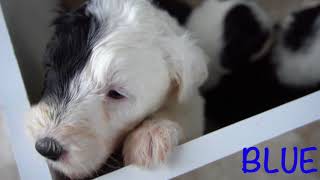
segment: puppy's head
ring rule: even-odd
[[[200,49],[196,47],[176,22],[165,13],[155,8],[149,1],[139,0],[93,0],[86,4],[76,11],[69,12],[57,18],[55,22],[55,33],[48,46],[45,59],[47,71],[43,98],[38,104],[32,107],[28,121],[28,129],[35,142],[35,149],[47,159],[50,165],[71,178],[83,178],[96,171],[105,161],[127,134],[131,130],[143,120],[157,111],[165,104],[173,84],[178,84],[177,103],[182,103],[196,92],[207,76],[205,56]]]
[[[278,42],[273,60],[276,67],[276,74],[280,83],[288,87],[296,89],[312,89],[316,87],[320,84],[320,64],[319,58],[320,54],[319,50],[320,46],[320,3],[315,1],[316,3],[309,4],[291,13],[281,25]]]
[[[270,53],[273,42],[273,24],[272,20],[264,10],[254,1],[238,0],[207,0],[194,10],[188,21],[187,26],[196,38],[198,38],[199,44],[211,58],[209,66],[210,70],[210,76],[207,85],[209,88],[217,84],[224,75],[237,71],[246,71],[246,68],[258,61]]]

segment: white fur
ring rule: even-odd
[[[203,3],[197,8],[194,11],[189,19],[187,24],[187,28],[192,32],[192,36],[196,38],[199,46],[203,48],[210,58],[209,69],[210,74],[207,83],[209,87],[216,85],[219,81],[222,76],[227,72],[220,64],[219,52],[222,50],[222,44],[223,40],[221,39],[223,36],[223,20],[226,14],[224,13],[231,8],[234,3],[231,1],[227,1],[222,3],[215,0],[208,0]]]
[[[303,87],[311,87],[320,83],[320,31],[318,28],[314,35],[309,39],[307,44],[301,49],[296,52],[293,52],[287,49],[280,43],[276,50],[276,55],[274,59],[277,67],[277,74],[278,78],[282,83],[290,86]],[[286,19],[285,28],[289,22],[293,20],[291,16]],[[316,27],[320,28],[320,19],[319,17],[316,23]]]
[[[165,162],[168,155],[172,150],[178,144],[181,139],[181,131],[180,126],[176,123],[166,119],[166,117],[151,117],[153,119],[147,120],[129,135],[126,139],[123,150],[125,164],[134,164],[139,165],[143,167],[149,167],[161,163]]]
[[[52,166],[72,178],[82,178],[95,172],[129,133],[133,129],[143,121],[158,113],[165,119],[179,124],[187,134],[187,138],[191,139],[202,135],[204,119],[203,114],[203,103],[198,90],[207,78],[207,56],[193,42],[187,33],[166,13],[153,7],[149,1],[145,0],[92,0],[90,4],[88,10],[94,14],[103,26],[102,36],[94,46],[93,53],[89,62],[81,73],[71,81],[69,93],[72,97],[70,102],[55,103],[55,98],[48,102],[41,102],[33,107],[29,116],[28,128],[34,140],[48,136],[53,138],[63,145],[67,152],[62,158],[55,162],[49,161]],[[111,99],[106,95],[110,89],[115,89],[126,97],[120,100]],[[168,140],[169,144],[176,145],[175,139],[182,141],[178,133],[173,133]],[[160,163],[157,156],[154,160],[149,160],[155,164]],[[59,113],[59,119],[52,118]],[[129,162],[139,164],[138,162]],[[80,87],[77,91],[76,87]]]

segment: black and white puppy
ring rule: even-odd
[[[207,120],[206,131],[209,132],[226,126],[283,104],[319,89],[320,78],[319,55],[320,38],[319,27],[319,5],[314,5],[305,7],[293,13],[287,19],[285,23],[279,23],[280,25],[276,27],[274,22],[269,18],[267,13],[252,1],[232,0],[221,1],[217,0],[207,0],[197,9],[193,13],[188,23],[188,27],[198,39],[199,44],[210,56],[211,60],[209,68],[209,87],[205,88],[206,106],[206,114]],[[217,75],[212,73],[223,72]]]
[[[124,141],[123,153],[126,164],[137,164],[143,166],[151,166],[163,163],[173,147],[184,140],[189,140],[202,135],[204,126],[203,107],[203,101],[198,89],[206,80],[208,58],[200,48],[196,46],[185,30],[166,12],[159,9],[156,5],[165,6],[161,3],[153,4],[148,0],[91,0],[76,10],[63,14],[54,21],[55,33],[47,49],[45,59],[47,72],[44,92],[41,101],[31,109],[28,121],[28,129],[34,140],[36,150],[47,159],[48,163],[55,169],[72,179],[87,177],[95,173],[115,150]],[[184,132],[185,137],[182,141],[181,128]],[[137,125],[138,129],[131,132]],[[179,22],[184,23],[182,17]]]
[[[320,3],[308,6],[291,14],[282,25],[278,44],[275,53],[274,61],[277,67],[276,72],[279,81],[284,85],[292,88],[301,89],[307,89],[319,87],[320,83]]]
[[[269,59],[274,41],[274,23],[267,13],[253,1],[239,0],[205,0],[199,7],[195,9],[188,21],[187,26],[197,40],[199,45],[205,50],[210,57],[209,72],[209,78],[208,82],[204,88],[204,95],[206,99],[206,119],[207,117],[206,131],[209,132],[221,128],[258,113],[270,107],[266,104],[264,104],[268,87],[267,82],[272,68],[268,65],[272,63]]]
[[[273,24],[272,21],[266,13],[253,1],[239,0],[206,0],[197,8],[194,11],[190,17],[187,24],[187,28],[191,31],[193,36],[197,39],[199,44],[211,58],[209,67],[211,75],[210,74],[208,85],[211,84],[211,87],[218,83],[224,75],[229,74],[239,69],[244,68],[250,64],[253,63],[263,56],[269,51],[272,44],[271,42]]]

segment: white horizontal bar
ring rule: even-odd
[[[315,121],[320,120],[320,91],[272,110],[266,112],[217,131],[177,147],[170,158],[168,164],[162,167],[150,170],[145,170],[132,166],[128,166],[99,178],[97,180],[121,180],[125,179],[136,180],[146,179],[159,180],[170,179],[186,173],[215,161],[219,160],[240,151],[244,148],[253,146],[265,141],[276,137],[285,133],[306,125]]]
[[[25,118],[24,116],[29,107],[29,103],[23,83],[20,72],[14,53],[4,19],[4,18],[0,4],[0,53],[1,57],[0,62],[0,110],[4,117],[5,123],[9,130],[9,136],[13,152],[15,157],[21,180],[47,180],[51,179],[48,168],[44,160],[41,160],[36,154],[33,146],[27,137],[24,126]]]

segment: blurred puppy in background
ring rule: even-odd
[[[272,1],[266,2],[262,0],[256,2],[248,0],[228,0],[224,1],[214,0],[207,0],[194,10],[187,24],[188,28],[199,44],[210,57],[209,70],[209,78],[204,93],[206,101],[206,132],[210,132],[255,115],[306,95],[319,89],[320,71],[317,49],[319,45],[319,22],[319,1],[303,1],[290,4],[296,8],[284,17],[274,12],[281,11],[290,12],[288,9],[274,8],[276,2]],[[266,11],[269,7],[273,7],[273,11]]]
[[[270,108],[264,99],[264,93],[268,90],[269,67],[270,53],[272,49],[275,37],[274,22],[267,12],[254,1],[240,0],[228,0],[224,1],[216,0],[207,0],[194,10],[187,23],[187,27],[191,32],[192,36],[196,38],[198,43],[210,57],[209,70],[209,78],[203,90],[206,101],[206,116],[207,120],[206,129],[207,133],[234,123],[243,119],[250,117]]]

